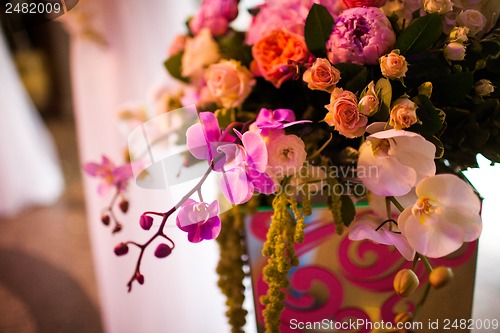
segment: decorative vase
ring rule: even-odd
[[[394,276],[400,269],[410,268],[411,262],[405,260],[394,247],[374,243],[370,241],[350,241],[347,231],[341,236],[336,234],[330,211],[326,208],[314,208],[311,216],[307,217],[304,242],[296,246],[296,253],[300,261],[299,267],[293,267],[289,274],[289,286],[286,291],[285,308],[281,317],[280,332],[310,332],[318,331],[381,332],[396,327],[394,320],[397,313],[401,312],[414,311],[417,303],[425,291],[425,283],[420,283],[418,290],[406,299],[395,294],[393,287]],[[471,316],[477,246],[477,242],[467,243],[458,251],[447,257],[430,261],[434,265],[444,265],[452,268],[458,278],[443,289],[431,291],[425,306],[419,316],[411,324],[411,330],[417,332],[440,332],[446,327],[453,328],[454,332],[470,332],[460,327],[460,320],[468,320]],[[261,253],[272,214],[272,210],[262,210],[246,219],[246,226],[249,257],[258,331],[264,333],[263,307],[259,301],[259,297],[266,294],[267,286],[263,280],[262,270],[267,260]],[[418,264],[416,271],[420,280],[425,282],[428,275],[423,265]],[[357,214],[370,214],[370,208],[366,206],[356,206]]]

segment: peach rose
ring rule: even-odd
[[[356,97],[352,92],[344,90],[340,88],[335,88],[331,95],[330,103],[324,107],[328,110],[328,112],[324,119],[327,124],[334,127],[339,133],[349,138],[353,138],[358,137],[364,134],[368,120],[366,116],[358,112],[358,102]]]
[[[358,109],[360,113],[367,116],[371,116],[377,112],[379,108],[379,100],[375,91],[375,85],[373,80],[368,85],[364,94],[360,100],[358,104]]]
[[[446,59],[453,61],[460,61],[464,60],[466,51],[466,47],[461,43],[457,42],[452,42],[444,46],[443,52]]]
[[[408,69],[408,64],[404,56],[400,55],[398,50],[394,50],[387,55],[381,56],[379,60],[381,69],[383,75],[389,79],[399,79],[404,77]]]
[[[394,129],[399,130],[407,128],[419,121],[416,114],[417,105],[406,97],[403,97],[396,100],[391,110],[390,115],[389,125],[394,127]]]
[[[255,83],[255,81],[250,71],[239,62],[234,60],[222,60],[221,62],[211,65],[205,73],[206,85],[211,95],[225,108],[240,106],[250,93]]]
[[[273,30],[252,46],[252,53],[254,60],[251,65],[254,75],[263,77],[278,88],[280,87],[282,83],[292,78],[296,73],[295,66],[288,61],[295,62],[305,62],[309,56],[309,52],[303,38],[299,36],[284,30]]]
[[[196,36],[187,40],[185,44],[184,53],[181,60],[181,73],[183,77],[189,77],[198,75],[206,67],[216,62],[221,58],[218,45],[207,28],[205,28]]]
[[[317,58],[310,68],[305,71],[303,75],[303,80],[308,84],[308,88],[312,90],[322,90],[331,93],[340,79],[340,71],[333,66],[331,64],[328,59],[322,58]]]
[[[424,0],[424,5],[423,7],[426,12],[431,13],[445,14],[453,9],[453,4],[451,0]]]

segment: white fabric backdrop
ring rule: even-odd
[[[18,213],[24,208],[33,205],[48,205],[54,203],[59,197],[64,187],[62,175],[52,139],[22,84],[10,54],[0,26],[0,166],[0,216],[8,216]]]
[[[124,230],[115,236],[100,221],[100,212],[106,201],[96,195],[97,181],[84,176],[85,193],[90,232],[102,309],[105,331],[110,333],[139,332],[178,332],[182,333],[215,332],[228,332],[230,327],[226,324],[224,299],[217,288],[215,269],[218,255],[216,242],[204,242],[200,244],[187,243],[186,234],[176,230],[171,220],[170,229],[177,246],[170,257],[161,260],[153,257],[154,248],[147,252],[143,261],[142,272],[146,278],[144,286],[135,284],[131,293],[127,293],[126,284],[133,272],[138,252],[133,246],[125,257],[116,257],[113,252],[114,246],[121,241],[131,239],[143,241],[150,233],[141,230],[137,222],[141,212],[145,210],[167,211],[175,200],[166,193],[155,190],[145,190],[134,186],[130,187],[131,208],[124,221]],[[195,3],[158,0],[107,0],[82,3],[91,6],[95,28],[102,33],[108,44],[106,48],[75,35],[72,39],[71,52],[72,78],[81,161],[99,161],[102,153],[108,154],[116,160],[122,159],[120,154],[126,142],[117,130],[115,114],[116,108],[125,102],[146,99],[152,86],[166,76],[162,63],[165,59],[167,49],[176,34],[183,32],[185,18],[194,12]]]

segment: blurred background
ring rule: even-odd
[[[125,96],[141,98],[158,77],[164,77],[161,61],[177,30],[182,33],[182,21],[194,8],[196,0],[170,12],[165,2],[153,1],[147,10],[137,5],[133,8],[130,1],[109,1],[106,6],[93,1],[96,29],[91,24],[86,11],[76,11],[81,2],[75,7],[72,19],[33,25],[29,24],[14,29],[3,13],[0,45],[0,332],[140,332],[129,324],[137,313],[122,312],[123,326],[110,322],[109,318],[118,315],[110,307],[121,299],[111,300],[112,294],[104,291],[107,285],[118,284],[117,291],[127,297],[123,280],[99,281],[108,262],[102,260],[103,255],[113,259],[112,247],[102,248],[97,233],[110,233],[99,221],[97,203],[99,199],[88,199],[95,190],[95,183],[85,184],[81,172],[82,159],[99,158],[95,151],[106,146],[107,142],[90,147],[86,142],[113,124],[115,107],[128,101]],[[480,243],[473,311],[473,318],[500,319],[500,224],[499,203],[500,166],[490,166],[488,161],[480,156],[478,160],[481,168],[468,171],[467,175],[484,198],[484,231]],[[90,90],[89,84],[108,80],[105,76],[113,66],[120,70],[118,55],[128,59],[128,64],[136,64],[136,73],[129,71],[126,84],[131,87],[120,91],[99,91],[104,95],[113,95],[108,102],[90,111],[96,104],[86,105]],[[134,36],[126,41],[115,36],[134,21]],[[148,314],[141,314],[138,325],[142,332],[148,332]],[[144,38],[153,28],[164,34],[157,38]],[[144,53],[119,53],[125,49],[134,45]],[[151,21],[166,23],[171,29],[151,27]],[[148,51],[157,57],[148,62],[142,58]],[[215,277],[204,282],[216,290]],[[142,20],[127,20],[127,15],[141,16]],[[223,309],[222,300],[216,299],[216,310]],[[102,62],[103,56],[108,62],[101,68],[93,66]],[[152,289],[142,297],[156,297]],[[86,80],[82,73],[95,76]],[[152,12],[163,13],[151,19]],[[158,328],[164,327],[154,322],[149,324]],[[137,46],[137,40],[142,41],[144,48]],[[136,85],[141,80],[145,82],[139,89]],[[154,74],[142,77],[142,71]],[[475,332],[492,332],[492,330],[475,330]],[[176,332],[198,332],[187,329]],[[115,81],[125,81],[117,75]],[[225,322],[221,311],[220,322]],[[162,308],[154,310],[161,314]]]

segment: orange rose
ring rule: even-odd
[[[331,93],[341,78],[339,70],[332,66],[328,59],[321,58],[317,58],[310,68],[305,71],[303,75],[303,80],[308,84],[308,88],[312,90],[321,90],[326,91]]]
[[[254,60],[251,65],[254,75],[263,77],[268,81],[272,83],[279,89],[282,83],[292,78],[296,73],[294,66],[289,64],[289,60],[296,62],[305,62],[309,56],[308,50],[304,40],[299,36],[284,30],[273,30],[268,34],[253,45],[252,52]]]
[[[358,102],[356,97],[352,92],[339,88],[335,88],[331,95],[330,103],[324,107],[329,111],[323,120],[330,126],[333,126],[338,132],[348,138],[354,138],[363,135],[365,131],[367,123],[367,117],[358,111]]]

